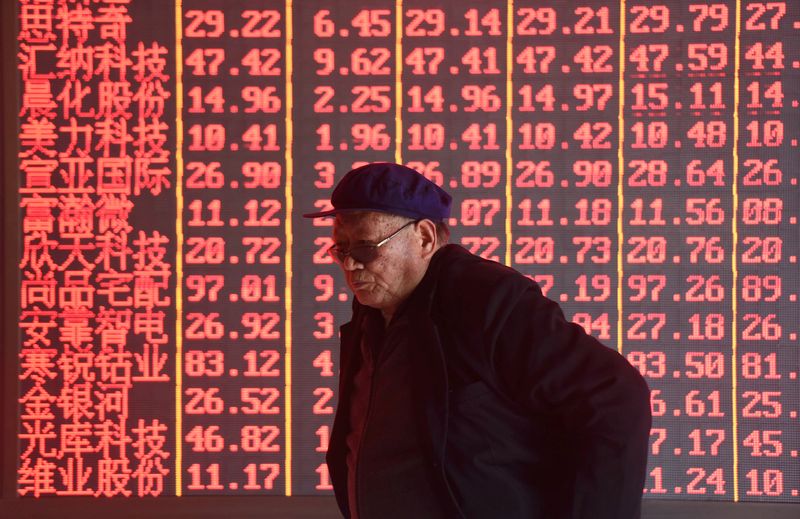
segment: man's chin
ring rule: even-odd
[[[360,304],[370,307],[375,308],[379,308],[379,302],[377,298],[375,298],[372,292],[364,288],[352,291]]]
[[[370,296],[369,292],[362,290],[354,290],[353,292],[355,296],[359,303],[366,306],[371,306],[372,299]]]

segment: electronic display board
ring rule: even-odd
[[[452,242],[528,274],[576,322],[639,368],[651,387],[653,422],[645,497],[800,503],[800,387],[799,234],[800,5],[789,1],[649,2],[463,1],[377,0],[372,2],[200,0],[17,1],[18,135],[18,208],[19,332],[16,472],[18,496],[324,495],[332,491],[324,459],[336,402],[339,326],[348,320],[352,296],[329,256],[331,221],[302,219],[301,213],[328,207],[331,188],[346,171],[365,162],[390,160],[411,165],[453,194]]]

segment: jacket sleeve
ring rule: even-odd
[[[514,301],[504,301],[508,306],[494,318],[496,334],[491,341],[493,348],[489,354],[501,390],[538,417],[548,417],[557,429],[559,437],[568,444],[562,472],[556,474],[566,480],[559,484],[571,489],[566,517],[574,519],[633,519],[639,517],[646,469],[651,419],[648,386],[638,371],[621,355],[586,333],[580,325],[567,322],[559,306],[543,296],[537,285],[533,284]]]

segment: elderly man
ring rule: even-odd
[[[304,215],[311,218],[334,216],[332,256],[343,271],[354,298],[352,320],[341,327],[339,400],[327,460],[338,504],[345,517],[364,519],[468,518],[623,519],[639,517],[646,464],[650,423],[649,391],[642,377],[623,357],[585,333],[581,327],[566,321],[558,305],[543,296],[537,284],[512,269],[473,255],[458,245],[447,244],[450,196],[415,170],[393,163],[374,163],[352,170],[343,177],[332,194],[332,210]]]

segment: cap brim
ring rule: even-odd
[[[320,212],[310,213],[303,214],[302,216],[306,218],[313,218],[330,217],[340,213],[354,212],[365,211],[378,211],[380,210],[365,208],[339,208]]]
[[[305,218],[317,218],[335,216],[339,211],[334,209],[332,210],[312,213],[308,213],[301,215]]]
[[[312,213],[306,213],[302,215],[305,218],[312,218],[332,217],[342,213],[363,212],[375,212],[401,216],[416,219],[429,219],[434,221],[449,217],[447,215],[439,216],[422,214],[397,208],[372,208],[342,208]]]

